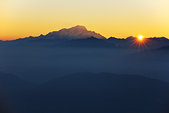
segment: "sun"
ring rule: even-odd
[[[144,48],[149,46],[147,46],[148,42],[147,37],[146,39],[143,35],[139,35],[133,38],[131,46],[134,46],[140,48]]]
[[[140,41],[143,41],[144,39],[145,38],[141,35],[140,35],[136,38]]]

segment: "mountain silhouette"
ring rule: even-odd
[[[77,26],[70,28],[67,29],[65,28],[58,31],[54,31],[47,34],[45,37],[49,39],[83,39],[91,37],[94,37],[100,39],[105,39],[105,37],[93,31],[88,31],[86,27],[78,25]]]

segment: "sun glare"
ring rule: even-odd
[[[138,35],[138,36],[133,38],[131,46],[134,46],[139,48],[143,48],[147,47],[147,42],[148,40],[142,35]]]
[[[143,41],[144,39],[144,37],[140,35],[140,36],[137,37],[139,41]]]

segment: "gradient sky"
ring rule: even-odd
[[[156,37],[164,36],[169,38],[169,0],[0,0],[0,39],[6,40],[19,38],[29,36],[37,36],[41,34],[45,34],[51,31],[55,31],[63,28],[67,28],[78,25],[82,25],[86,26],[90,30],[95,31],[107,37],[113,36],[120,38],[131,36],[143,35],[146,37],[151,37],[158,36]]]

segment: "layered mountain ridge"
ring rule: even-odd
[[[54,39],[58,40],[56,39],[60,40],[64,40],[67,39],[65,40],[78,39],[86,39],[92,37],[94,37],[98,39],[106,39],[105,37],[100,34],[93,31],[86,30],[88,29],[84,26],[78,25],[70,28],[64,28],[58,31],[49,32],[49,33],[45,35],[41,35],[37,37],[32,37],[32,36],[25,38],[21,38],[24,39],[50,39],[54,40]]]

